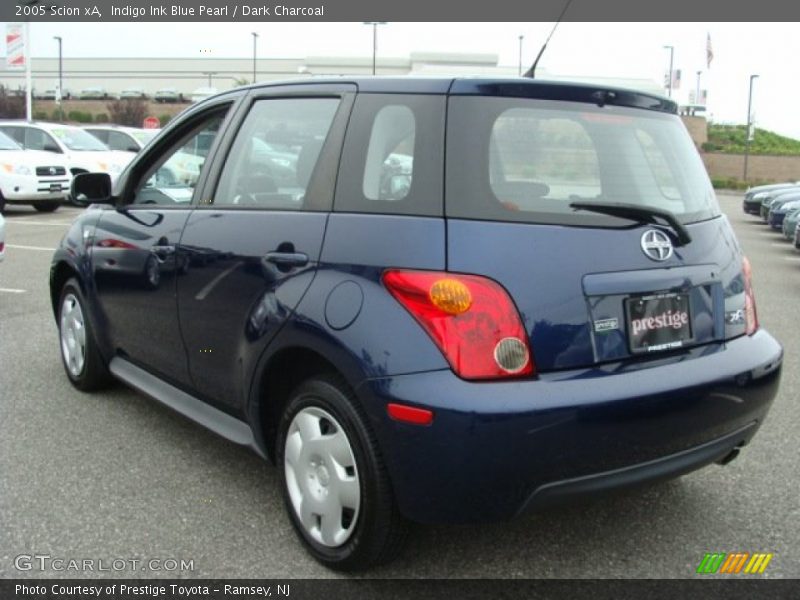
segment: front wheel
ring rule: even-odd
[[[326,376],[306,381],[294,391],[281,420],[276,450],[285,503],[292,523],[310,553],[320,562],[330,568],[342,571],[356,571],[389,561],[400,551],[407,535],[407,524],[397,509],[386,468],[379,454],[376,441],[354,396],[345,383],[336,377]]]
[[[76,279],[72,278],[62,288],[59,304],[58,323],[62,362],[68,377],[75,387],[84,391],[92,391],[106,386],[110,380],[109,373],[96,344],[84,297]]]
[[[47,201],[43,202],[38,202],[33,205],[35,209],[40,212],[46,213],[50,213],[56,211],[60,205],[60,201]]]

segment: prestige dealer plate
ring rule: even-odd
[[[627,298],[625,302],[627,326],[630,350],[634,353],[641,353],[667,350],[681,347],[692,338],[691,318],[688,295],[673,293]]]

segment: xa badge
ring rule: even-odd
[[[646,255],[653,260],[660,261],[664,261],[670,258],[673,253],[673,246],[669,237],[662,231],[655,229],[649,229],[642,235],[641,242],[641,248]]]

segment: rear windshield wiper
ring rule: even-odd
[[[674,231],[677,237],[679,247],[691,243],[691,237],[685,226],[671,212],[651,207],[621,203],[573,202],[568,206],[577,210],[585,210],[646,223],[659,224],[659,221],[667,223]]]

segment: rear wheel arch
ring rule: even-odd
[[[315,377],[328,376],[335,378],[352,390],[356,388],[347,379],[340,368],[320,353],[307,347],[295,346],[280,349],[269,357],[256,379],[253,390],[253,401],[251,405],[251,422],[255,424],[257,440],[271,461],[275,461],[274,450],[278,428],[282,414],[290,399],[293,391],[302,383]]]

